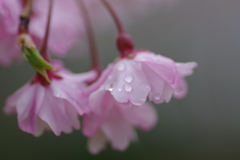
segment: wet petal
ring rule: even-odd
[[[158,119],[157,112],[154,106],[153,106],[149,103],[145,103],[141,106],[134,107],[130,107],[122,106],[121,108],[122,116],[123,114],[126,120],[135,126],[137,126],[144,130],[149,130],[153,128],[156,124]]]
[[[113,108],[109,114],[107,118],[103,124],[102,124],[101,128],[103,132],[108,138],[111,143],[113,148],[122,151],[124,150],[129,146],[130,142],[131,142],[137,139],[137,135],[136,134],[133,126],[125,119],[121,117],[121,113],[119,112],[117,108]]]
[[[116,101],[120,102],[121,103],[126,103],[129,101],[133,104],[139,106],[143,104],[146,100],[147,96],[149,92],[150,91],[149,86],[146,82],[147,82],[147,80],[144,74],[141,70],[141,64],[136,62],[134,62],[131,60],[122,60],[116,64],[112,74],[111,77],[105,85],[106,86],[110,86],[110,90]],[[124,69],[120,68],[124,66],[125,67]]]
[[[186,80],[183,78],[182,77],[181,86],[174,91],[174,97],[178,99],[184,98],[186,95],[188,91],[188,86]]]
[[[39,84],[34,84],[27,90],[22,95],[19,99],[18,104],[17,102],[16,108],[18,115],[18,123],[20,128],[24,131],[30,133],[34,133],[35,127],[35,123],[36,117],[43,103],[45,92],[44,88]]]
[[[136,61],[140,61],[144,63],[150,68],[153,70],[167,82],[174,88],[178,88],[180,84],[179,79],[180,78],[174,61],[166,57],[160,55],[156,55],[150,52],[141,52],[139,53],[138,53],[135,59]]]
[[[193,69],[197,67],[199,65],[195,62],[190,62],[186,63],[176,63],[177,68],[179,73],[182,77],[188,76],[192,74],[193,74]]]

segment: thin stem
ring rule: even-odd
[[[43,57],[47,60],[49,61],[49,56],[47,54],[48,43],[49,35],[50,28],[51,18],[53,4],[53,0],[50,0],[49,2],[48,15],[46,29],[43,41],[42,47],[40,52]]]
[[[99,58],[98,54],[99,55],[95,39],[95,37],[92,25],[90,19],[88,11],[86,6],[84,0],[80,0],[80,4],[83,16],[85,23],[85,27],[87,31],[89,47],[91,56],[92,64],[92,69],[95,69],[98,73],[99,76],[101,72],[100,61],[99,63]]]
[[[129,57],[129,54],[134,51],[134,44],[132,38],[125,30],[123,24],[122,24],[120,19],[117,15],[113,8],[107,0],[101,0],[102,2],[108,10],[114,20],[119,32],[117,37],[116,40],[116,44],[118,49],[120,53],[122,58]]]
[[[27,33],[28,35],[28,27],[30,19],[30,18],[32,11],[33,0],[25,0],[25,2],[23,10],[20,16],[20,22],[18,32],[20,34]]]
[[[33,0],[26,0],[26,3],[23,10],[21,14],[21,17],[27,18],[31,18],[30,17],[32,11],[32,8]]]
[[[124,33],[125,33],[125,30],[123,25],[120,19],[117,15],[113,8],[107,0],[101,0],[102,2],[108,10],[113,18],[115,22],[118,29],[119,34]]]

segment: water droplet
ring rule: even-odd
[[[152,89],[150,88],[152,87],[148,84],[146,84],[145,88],[148,90]]]
[[[156,93],[154,97],[156,101],[157,100],[160,100],[160,94]]]
[[[133,80],[133,76],[129,74],[125,76],[124,80],[129,83],[131,83]]]
[[[58,93],[54,96],[59,97],[62,95],[59,93]]]
[[[125,84],[124,86],[124,90],[128,92],[131,92],[132,90],[132,86],[128,84]]]
[[[125,69],[125,65],[122,63],[118,65],[118,70],[120,71],[124,71]]]
[[[113,85],[115,85],[111,82],[107,84],[105,88],[106,90],[113,91]]]
[[[149,91],[150,89],[151,91],[151,87],[149,83],[147,82],[142,82],[141,84],[141,88],[142,86],[144,90],[145,89]]]
[[[118,88],[118,91],[121,92],[122,90],[122,88]]]

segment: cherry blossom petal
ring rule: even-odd
[[[154,53],[148,52],[139,52],[136,56],[135,60],[140,61],[146,64],[150,68],[153,70],[167,82],[174,88],[178,88],[180,84],[179,79],[180,78],[174,61],[166,57],[159,55],[155,55]]]
[[[182,77],[188,76],[193,74],[193,69],[197,67],[199,65],[195,62],[189,62],[187,63],[176,63],[177,68],[179,73]]]
[[[179,88],[174,91],[174,97],[178,99],[180,99],[186,96],[186,95],[188,91],[188,86],[185,79],[183,78],[181,82],[181,86]]]
[[[158,119],[157,112],[154,106],[153,106],[149,103],[144,103],[142,106],[132,107],[121,106],[120,109],[125,119],[132,124],[139,127],[144,130],[149,130],[153,128],[156,124]]]
[[[102,122],[102,120],[101,116],[95,113],[91,112],[86,114],[83,117],[83,129],[82,131],[85,136],[90,137],[94,135],[94,133],[95,135],[100,126]]]
[[[111,75],[110,74],[111,77],[105,85],[107,87],[109,87],[109,89],[116,100],[117,101],[121,103],[126,103],[129,101],[133,104],[137,106],[141,105],[145,102],[150,89],[148,84],[146,84],[147,80],[144,74],[141,70],[141,64],[136,62],[137,63],[130,61],[132,60],[127,60],[123,59],[116,64],[114,69]],[[112,92],[111,90],[112,87]]]
[[[52,94],[50,90],[47,90],[45,94],[45,98],[42,105],[40,110],[38,114],[41,119],[46,122],[54,133],[58,136],[61,134],[61,130],[62,131],[66,133],[70,133],[72,130],[72,126],[74,126],[74,123],[70,121],[69,120],[66,113],[66,107],[72,107],[68,104],[67,106],[65,100],[52,97],[51,96]],[[74,129],[80,129],[78,128],[80,127],[76,128]],[[77,117],[74,118],[77,119]]]
[[[22,87],[17,91],[9,97],[7,98],[6,103],[9,105],[6,107],[4,107],[4,112],[7,114],[11,114],[16,113],[16,106],[18,102],[20,97],[21,97],[23,93],[27,91],[32,86],[28,84],[26,85],[25,85]]]
[[[25,91],[19,99],[17,105],[16,104],[16,108],[18,115],[18,123],[20,128],[24,131],[30,133],[34,133],[35,122],[37,114],[40,109],[41,105],[43,105],[44,96],[46,92],[45,91],[43,87],[39,84],[34,84]]]
[[[111,143],[113,148],[117,150],[123,151],[124,150],[128,147],[131,141],[137,140],[137,135],[133,128],[129,123],[118,117],[112,117],[112,118],[108,120],[103,124],[101,128],[104,133],[108,138]],[[114,113],[113,115],[115,115]]]
[[[104,149],[105,149],[107,141],[108,141],[107,138],[101,130],[98,130],[95,135],[88,139],[88,145],[87,143],[88,149],[89,150],[91,154],[97,154]]]

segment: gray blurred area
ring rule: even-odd
[[[16,116],[7,116],[1,110],[0,115],[0,160],[7,160],[24,159],[29,160],[56,159],[67,160],[83,159],[81,160],[95,159],[99,160],[112,159],[117,160],[128,159],[153,160],[240,160],[240,62],[240,0],[182,0],[176,8],[170,12],[160,11],[150,17],[138,20],[128,27],[128,31],[133,35],[137,48],[144,48],[171,58],[178,62],[196,61],[200,65],[195,70],[195,74],[187,78],[190,90],[188,94],[185,98],[180,100],[172,99],[170,103],[166,104],[156,105],[159,116],[159,121],[156,127],[148,133],[138,130],[139,138],[139,142],[133,144],[124,152],[113,151],[109,145],[105,151],[96,156],[89,154],[86,148],[86,138],[82,136],[80,131],[74,131],[71,135],[62,134],[59,138],[50,133],[46,133],[39,138],[37,138],[18,129]],[[21,64],[16,64],[8,68],[0,67],[0,105],[4,107],[4,102],[7,97],[27,82],[34,74],[33,69],[24,62]],[[112,61],[118,55],[114,45],[115,30],[113,29],[108,32],[98,34],[98,40],[101,53],[101,60],[105,66]],[[69,69],[75,72],[82,72],[87,70],[89,66],[88,56],[77,58],[69,58],[65,59],[66,65]]]

